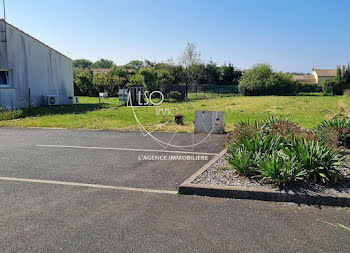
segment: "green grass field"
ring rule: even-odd
[[[179,113],[185,114],[184,123],[186,124],[182,126],[174,125],[171,115],[156,115],[156,108],[135,108],[135,113],[144,127],[150,130],[160,127],[157,131],[168,131],[193,132],[193,123],[196,110],[212,110],[225,111],[226,130],[232,129],[233,124],[242,120],[260,120],[272,115],[282,115],[292,119],[303,127],[312,128],[322,121],[340,113],[350,115],[350,104],[349,99],[341,96],[271,96],[251,97],[233,96],[231,97],[215,97],[211,99],[202,99],[192,100],[182,103],[172,103],[166,102],[162,104],[162,107],[169,108],[178,108]],[[134,130],[138,128],[132,109],[124,106],[120,106],[116,98],[105,98],[101,100],[102,104],[98,105],[98,98],[80,97],[80,104],[76,105],[34,108],[31,117],[25,117],[26,114],[19,110],[10,117],[3,112],[4,115],[0,116],[0,127],[41,127],[99,129],[113,129]]]

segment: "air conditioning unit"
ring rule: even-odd
[[[59,104],[58,103],[58,96],[56,95],[46,95],[45,98],[45,105],[51,106]]]

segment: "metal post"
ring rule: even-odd
[[[31,90],[32,89],[28,88],[28,104],[30,107],[31,103]]]
[[[7,32],[6,15],[6,11],[5,0],[3,0],[3,8],[4,24],[4,41],[0,41],[2,42],[0,43],[5,43],[5,61],[4,59],[5,63],[5,66],[1,66],[7,68],[8,68],[8,57],[7,40]],[[2,40],[2,38],[0,39]],[[3,46],[2,47],[3,49]]]
[[[5,0],[3,0],[3,12],[4,20],[6,20],[6,11],[5,4]]]

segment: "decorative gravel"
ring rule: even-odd
[[[240,175],[231,169],[224,156],[218,160],[210,167],[195,179],[192,183],[197,184],[220,185],[230,186],[249,187],[258,187],[280,190],[282,189],[274,184],[265,183],[261,183],[259,178],[250,178]],[[339,193],[350,193],[350,169],[348,165],[350,160],[348,155],[348,158],[343,169],[346,176],[344,180],[340,181],[337,185],[331,185],[327,186],[318,184],[296,183],[287,187],[281,190],[291,190],[296,192],[313,193],[322,193],[326,194]]]

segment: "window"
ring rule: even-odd
[[[8,70],[0,70],[0,88],[3,87],[10,87],[10,71]]]

